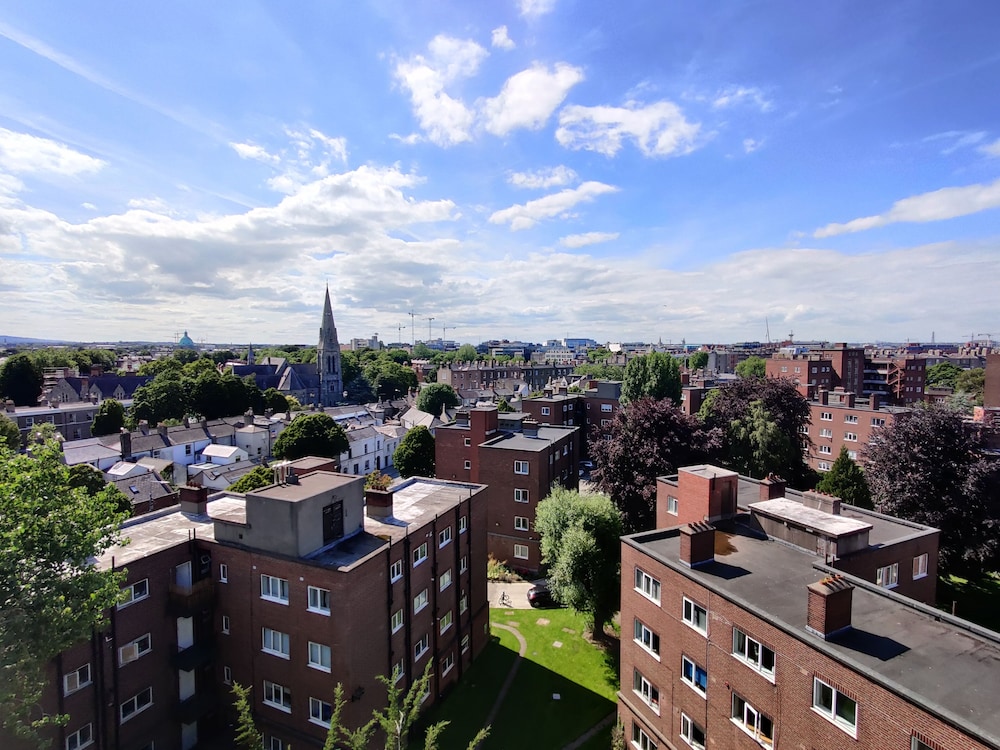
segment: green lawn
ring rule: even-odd
[[[954,601],[956,615],[996,631],[1000,631],[1000,574],[993,572],[982,580],[971,581],[955,576],[942,577],[939,581],[937,596],[939,608],[951,612]]]
[[[537,610],[513,610],[491,609],[491,622],[515,626],[527,640],[528,648],[515,680],[492,726],[490,737],[482,750],[508,750],[512,748],[560,748],[573,741],[614,711],[617,685],[617,658],[606,657],[605,652],[582,637],[586,619],[567,609]],[[516,656],[518,645],[513,635],[500,629],[494,629],[495,638],[448,697],[426,717],[427,724],[444,719],[452,722],[442,737],[441,750],[464,750],[468,742],[485,720]],[[586,744],[589,750],[609,747],[610,728]],[[548,624],[539,624],[538,620],[549,620]]]

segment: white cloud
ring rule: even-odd
[[[85,202],[81,204],[82,209],[83,208],[90,211],[96,211],[98,207],[94,204],[89,202]]]
[[[473,76],[488,53],[482,46],[470,40],[460,40],[444,35],[437,35],[428,46],[429,56],[416,55],[407,60],[397,62],[395,72],[398,82],[409,92],[415,116],[431,141],[442,146],[449,146],[470,140],[475,114],[461,99],[454,98],[445,92],[445,87],[458,79]]]
[[[743,140],[744,152],[748,154],[753,153],[763,146],[764,142],[763,140],[758,140],[751,138],[747,138]]]
[[[97,172],[107,164],[103,160],[81,153],[64,144],[45,138],[0,128],[0,168],[10,173],[21,174],[47,173],[65,176],[72,176]]]
[[[508,29],[506,24],[492,30],[491,35],[491,43],[493,47],[505,50],[512,50],[516,45],[510,38],[508,34]]]
[[[947,141],[947,143],[940,153],[943,155],[949,155],[962,148],[969,146],[974,146],[982,141],[988,134],[983,131],[948,131],[927,136],[922,140],[926,142]]]
[[[330,175],[332,165],[340,166],[346,164],[348,156],[346,139],[342,137],[331,137],[312,127],[293,128],[285,126],[283,133],[288,143],[272,152],[257,144],[249,142],[241,143],[233,142],[229,144],[241,158],[255,160],[274,168],[278,173],[267,180],[267,184],[279,193],[292,194],[309,182]]]
[[[977,184],[961,187],[949,187],[896,201],[890,210],[882,214],[860,218],[844,223],[831,223],[815,231],[813,237],[824,238],[847,233],[852,233],[897,223],[922,223],[951,219],[1000,207],[1000,179],[988,184]]]
[[[485,129],[492,134],[502,136],[517,128],[540,129],[564,100],[570,89],[584,78],[582,69],[563,63],[557,63],[552,71],[546,66],[536,63],[531,67],[512,76],[505,83],[499,95],[481,102]]]
[[[1000,138],[994,142],[982,145],[979,149],[980,152],[993,157],[1000,157]]]
[[[170,215],[172,211],[169,205],[162,199],[158,197],[142,198],[132,199],[127,202],[127,206],[131,209],[133,209],[166,215]]]
[[[679,107],[671,102],[663,101],[644,106],[633,101],[622,107],[600,106],[590,107],[571,105],[562,109],[559,116],[560,125],[556,133],[557,141],[565,147],[576,150],[590,150],[609,156],[615,155],[621,148],[624,140],[629,139],[647,156],[667,156],[689,153],[695,149],[700,124],[687,121]]]
[[[590,232],[565,236],[560,239],[560,244],[568,248],[574,249],[590,245],[602,243],[614,240],[619,237],[619,233],[599,232]]]
[[[574,206],[582,202],[590,202],[602,194],[618,192],[619,188],[595,181],[588,181],[575,188],[568,189],[522,204],[517,204],[508,208],[494,212],[489,218],[490,222],[496,224],[510,224],[510,229],[516,231],[534,227],[540,220],[561,216],[566,216]]]
[[[537,17],[552,12],[556,4],[556,0],[518,0],[521,15],[527,17]]]
[[[259,161],[276,167],[280,162],[280,158],[277,155],[271,154],[261,146],[249,142],[245,143],[230,142],[229,145],[242,159],[249,159]]]
[[[509,174],[508,179],[509,184],[519,188],[536,189],[554,187],[571,184],[577,180],[577,175],[575,171],[563,165],[547,168],[526,172],[517,172]]]
[[[717,109],[724,109],[746,103],[750,103],[762,112],[768,112],[773,108],[773,104],[766,96],[762,90],[756,87],[738,86],[730,86],[716,93],[711,105]]]

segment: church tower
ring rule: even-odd
[[[317,355],[317,361],[319,380],[319,401],[322,406],[333,406],[343,401],[343,384],[341,364],[341,353],[330,300],[329,289],[327,284],[322,323],[320,331]]]

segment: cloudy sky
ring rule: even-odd
[[[0,334],[78,340],[171,340],[183,330],[205,342],[315,342],[325,284],[329,282],[341,340],[378,333],[385,341],[432,335],[477,343],[484,338],[729,341],[775,338],[850,340],[960,340],[985,331],[1000,336],[1000,76],[1000,2],[841,1],[836,3],[560,0],[186,1],[100,4],[13,0],[0,6]]]

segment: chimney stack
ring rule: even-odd
[[[813,490],[802,492],[802,502],[804,506],[824,512],[833,515],[840,515],[841,509],[841,499],[835,496]]]
[[[760,481],[759,486],[760,501],[764,501],[782,498],[785,496],[786,482],[774,473],[770,473],[766,478]]]
[[[380,520],[391,517],[393,512],[393,490],[390,489],[384,490],[365,488],[365,498],[367,515],[371,518]]]
[[[522,432],[525,437],[537,437],[538,435],[539,423],[532,419],[524,419],[522,422]]]
[[[851,627],[852,594],[854,586],[844,580],[843,576],[836,575],[808,585],[807,621],[806,630],[821,637],[825,640]]]
[[[132,457],[131,446],[131,434],[127,429],[123,427],[120,432],[120,438],[121,454],[122,460],[128,460]]]
[[[179,490],[181,512],[196,515],[205,515],[207,511],[208,493],[208,489],[204,487],[181,486]]]
[[[159,434],[165,441],[168,437],[168,428],[166,424],[161,421],[157,426],[157,430]]]
[[[714,561],[715,535],[715,528],[706,522],[695,522],[684,526],[680,530],[680,562],[692,568],[705,563]]]

